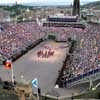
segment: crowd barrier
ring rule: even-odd
[[[65,83],[65,87],[68,87],[70,83],[71,84],[75,82],[78,81],[87,77],[89,77],[89,76],[94,74],[95,76],[95,74],[100,72],[100,68],[97,68],[97,69],[90,71],[86,73],[73,78],[66,81]]]

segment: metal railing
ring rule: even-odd
[[[97,68],[97,69],[90,71],[84,74],[80,75],[76,77],[74,77],[70,79],[65,82],[65,87],[69,87],[69,84],[71,87],[72,83],[74,85],[78,84],[76,83],[80,83],[80,81],[92,75],[96,76],[95,75],[95,74],[100,72],[100,68]],[[74,84],[75,82],[76,84]]]

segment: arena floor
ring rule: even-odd
[[[31,82],[34,78],[38,78],[39,82],[39,85],[41,89],[42,93],[48,93],[52,95],[64,96],[67,95],[65,96],[69,95],[68,96],[72,95],[73,90],[71,89],[58,89],[60,88],[56,89],[53,87],[55,87],[55,83],[58,76],[58,71],[62,69],[61,68],[67,52],[68,52],[68,48],[66,43],[57,43],[53,41],[47,41],[43,42],[39,45],[30,51],[15,62],[13,64],[14,73],[15,79],[16,80],[20,82],[21,81],[30,82],[31,84]],[[48,45],[50,49],[54,51],[54,55],[49,57],[50,58],[40,58],[37,56],[37,52],[40,50],[45,50],[43,51],[48,50],[44,47],[48,47]],[[6,71],[8,70],[1,69],[0,72],[0,78],[1,76],[3,80],[11,80],[11,71]],[[36,92],[37,92],[37,89],[35,88],[32,89]],[[74,89],[75,93],[80,92],[78,91]]]

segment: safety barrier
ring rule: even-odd
[[[81,80],[82,79],[83,79],[92,75],[96,75],[95,74],[100,72],[100,69],[97,69],[90,71],[84,74],[78,76],[70,79],[66,81],[64,85],[66,86],[64,87],[70,87],[68,86],[75,83],[73,82],[80,82]]]

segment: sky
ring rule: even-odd
[[[44,3],[48,4],[51,3],[49,4],[53,3],[51,4],[55,3],[66,4],[70,4],[74,1],[72,0],[0,0],[0,4],[6,4],[15,3],[17,1],[18,4],[31,3]],[[95,1],[100,1],[98,0],[80,0],[81,4],[82,4]]]

